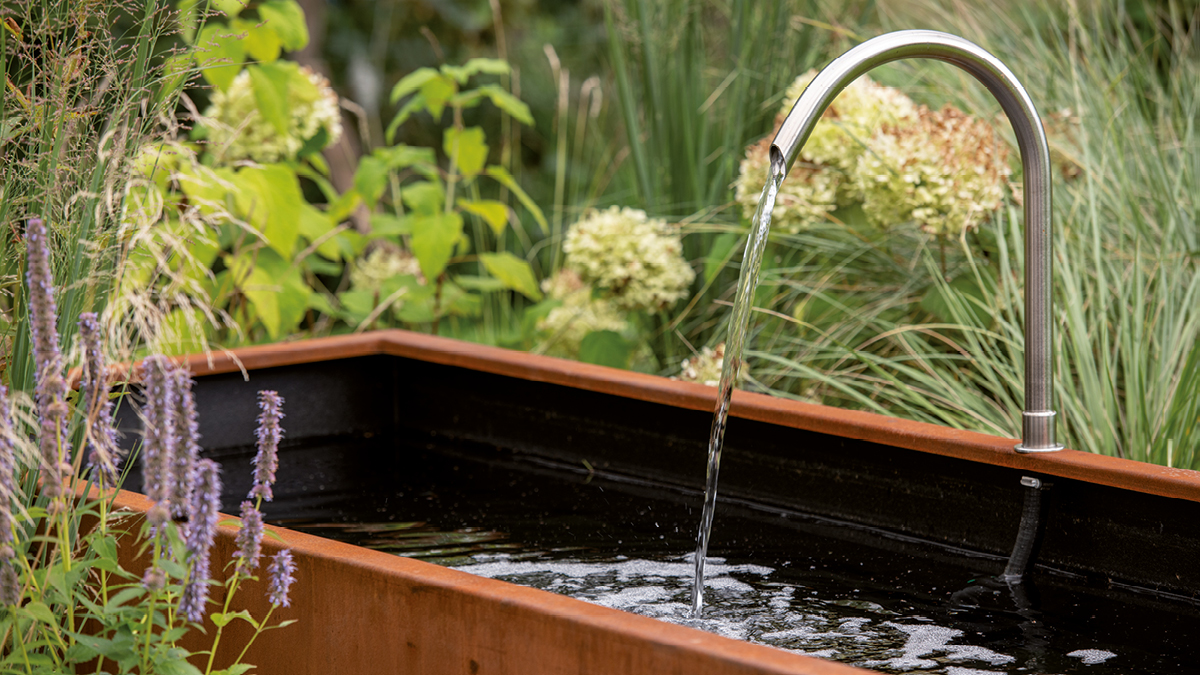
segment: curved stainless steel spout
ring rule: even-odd
[[[1025,409],[1022,414],[1023,440],[1015,449],[1024,453],[1060,451],[1064,446],[1055,442],[1051,305],[1052,272],[1051,205],[1051,168],[1048,148],[1041,120],[1028,94],[1010,70],[990,53],[962,38],[936,31],[912,30],[885,34],[867,41],[840,56],[820,72],[799,98],[776,136],[771,147],[772,159],[782,161],[788,172],[823,112],[847,85],[876,66],[907,58],[930,58],[954,64],[976,77],[997,99],[1014,128],[1023,165],[1024,181],[1025,253]]]

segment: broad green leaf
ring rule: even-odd
[[[235,30],[247,34],[244,39],[245,50],[249,57],[263,63],[275,61],[281,53],[282,43],[276,31],[268,24],[238,19],[231,22]]]
[[[412,233],[412,222],[407,218],[402,218],[387,214],[370,214],[371,235],[374,237],[394,237]]]
[[[397,145],[374,150],[373,155],[383,161],[390,170],[396,170],[417,165],[435,165],[436,159],[433,148],[402,145]]]
[[[432,68],[424,67],[416,70],[401,79],[394,87],[391,93],[390,99],[393,104],[397,102],[403,97],[420,90],[424,84],[434,78],[439,77],[438,71]]]
[[[236,17],[245,8],[246,0],[213,0],[212,5],[213,8],[231,18]]]
[[[322,293],[314,291],[308,297],[307,308],[318,311],[328,316],[337,317],[337,312],[330,300],[329,297]]]
[[[388,168],[385,162],[379,158],[372,155],[363,157],[360,161],[354,176],[354,185],[356,190],[368,204],[374,204],[381,196],[388,182]]]
[[[51,625],[58,625],[58,620],[50,609],[45,603],[38,601],[34,601],[25,605],[20,609],[21,613],[25,614],[39,622]]]
[[[413,224],[411,239],[412,251],[417,258],[423,275],[432,283],[442,273],[451,257],[454,247],[462,232],[462,217],[457,213],[451,212],[432,215],[417,215],[410,218]]]
[[[341,316],[348,324],[356,326],[364,320],[375,308],[375,294],[369,291],[346,291],[337,295],[343,310]]]
[[[489,273],[504,283],[506,287],[521,293],[536,302],[541,300],[543,296],[538,286],[536,279],[528,262],[508,252],[499,253],[482,253],[478,256]]]
[[[176,54],[165,59],[161,70],[162,75],[156,89],[156,100],[161,102],[178,94],[195,72],[192,67],[192,59],[189,55],[181,54]],[[0,140],[4,140],[5,133],[0,133]]]
[[[205,3],[201,0],[180,0],[177,6],[178,14],[178,20],[184,42],[190,45],[194,42],[199,24],[203,11]]]
[[[220,213],[227,213],[232,206],[229,197],[238,193],[238,179],[231,168],[214,169],[200,165],[187,165],[180,168],[178,179],[183,192],[187,195],[189,204],[198,208],[203,215],[210,216]]]
[[[353,230],[345,230],[336,237],[339,247],[342,251],[344,260],[352,259],[360,255],[370,240],[366,237]]]
[[[269,316],[263,318],[263,322],[273,340],[291,333],[303,319],[308,306],[308,300],[311,290],[304,281],[298,268],[269,250],[263,250],[258,253],[255,267],[244,287],[245,294],[258,307],[259,303],[268,308]]]
[[[333,277],[340,277],[343,267],[339,262],[330,261],[318,255],[309,255],[303,261],[301,266],[306,271],[317,275]],[[338,247],[338,251],[339,257],[342,250]]]
[[[288,96],[290,73],[287,69],[272,63],[248,66],[247,71],[250,76],[255,99],[259,112],[276,130],[281,135],[285,135],[289,132],[290,115]]]
[[[704,280],[705,284],[711,283],[713,278],[722,270],[729,261],[734,247],[739,239],[739,234],[731,232],[726,232],[717,237],[705,258],[704,265]]]
[[[204,327],[207,320],[201,311],[193,309],[187,310],[175,308],[159,323],[153,342],[153,347],[158,354],[179,355],[203,352],[208,347],[204,338]]]
[[[498,75],[503,75],[511,73],[511,66],[505,61],[500,59],[482,58],[473,58],[462,66],[442,65],[440,71],[456,80],[460,85],[465,83],[470,76],[480,73]]]
[[[443,211],[445,194],[441,184],[432,182],[418,182],[402,189],[402,201],[408,208],[417,213],[431,215]]]
[[[310,243],[327,236],[329,237],[318,245],[316,250],[321,256],[336,261],[341,259],[340,252],[334,237],[328,235],[335,228],[335,224],[325,213],[307,203],[302,203],[300,209],[300,217],[298,223],[300,234],[306,238]]]
[[[617,368],[626,368],[629,362],[633,346],[618,333],[613,331],[604,330],[589,332],[580,343],[579,361]]]
[[[498,237],[502,234],[507,224],[509,211],[507,205],[502,202],[491,200],[464,200],[459,200],[459,206],[466,211],[482,218],[491,228]]]
[[[530,107],[497,84],[489,84],[480,87],[476,90],[487,96],[496,107],[504,111],[520,122],[526,125],[533,125],[533,119],[529,108]]]
[[[222,627],[229,624],[236,619],[241,619],[255,628],[259,628],[259,623],[251,616],[248,610],[240,610],[240,611],[224,613],[216,612],[210,615],[212,622],[218,627]]]
[[[443,284],[441,300],[438,310],[439,315],[451,315],[467,317],[477,316],[481,313],[482,297],[467,291],[448,281]]]
[[[176,658],[159,661],[154,664],[153,671],[156,675],[203,675],[202,671],[190,663],[182,656]]]
[[[523,191],[509,172],[501,166],[492,165],[486,168],[486,174],[495,180],[514,194],[522,204],[533,216],[543,233],[548,233],[548,224],[542,211],[532,199]]]
[[[482,171],[488,157],[488,150],[483,129],[478,127],[471,127],[466,129],[450,128],[445,131],[443,141],[443,148],[453,164],[466,180],[471,180]]]
[[[291,52],[302,49],[309,43],[309,35],[303,10],[295,0],[269,0],[258,7],[259,15],[278,36],[284,49]]]
[[[195,57],[204,78],[211,84],[221,91],[226,91],[240,70],[245,55],[245,46],[240,34],[223,24],[210,24],[202,30],[195,44]]]
[[[363,202],[361,195],[356,190],[351,189],[341,195],[330,203],[325,213],[333,223],[340,223],[348,219],[351,215]]]
[[[438,77],[432,78],[423,83],[420,90],[426,108],[432,116],[435,122],[440,121],[443,112],[447,102],[458,90],[457,85],[453,79],[439,75]]]
[[[251,224],[262,233],[267,244],[285,259],[290,259],[295,250],[295,246],[299,233],[300,207],[304,202],[298,179],[294,171],[282,164],[241,168],[238,174],[242,190],[238,197],[239,208]]]

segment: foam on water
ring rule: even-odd
[[[1093,665],[1100,664],[1116,656],[1116,654],[1110,651],[1093,649],[1085,649],[1069,652],[1067,656],[1081,659],[1085,665]]]
[[[798,583],[772,582],[773,568],[747,564],[728,564],[723,558],[709,558],[704,577],[709,594],[709,608],[701,618],[692,618],[689,594],[693,566],[691,556],[660,560],[627,559],[592,561],[529,560],[504,554],[480,554],[478,563],[462,565],[458,568],[479,575],[549,590],[590,602],[712,632],[727,637],[770,645],[806,655],[837,659],[862,666],[896,672],[918,671],[951,675],[991,675],[989,667],[1014,663],[1015,657],[965,642],[963,631],[937,625],[916,612],[903,617],[872,602],[855,600],[823,600]]]

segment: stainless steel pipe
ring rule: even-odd
[[[994,95],[1012,124],[1018,143],[1024,174],[1025,262],[1025,409],[1022,414],[1023,439],[1015,448],[1022,453],[1051,452],[1064,448],[1055,441],[1055,414],[1053,407],[1053,363],[1051,301],[1052,279],[1051,197],[1051,168],[1049,152],[1041,120],[1029,96],[1012,72],[991,54],[969,41],[949,34],[925,30],[907,30],[880,35],[853,48],[825,67],[801,95],[777,134],[770,149],[774,159],[782,159],[788,172],[824,111],[847,85],[873,68],[897,60],[909,58],[930,58],[957,65],[975,77]]]

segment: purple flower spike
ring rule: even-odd
[[[294,581],[295,566],[291,550],[285,548],[274,556],[269,568],[268,599],[274,605],[289,606],[290,602],[288,597],[289,589]]]
[[[147,568],[143,576],[142,583],[143,587],[152,592],[162,590],[166,585],[167,580],[165,571],[155,565]]]
[[[0,548],[11,546],[13,538],[12,531],[12,502],[16,493],[14,479],[14,473],[16,453],[16,437],[11,421],[11,405],[6,387],[0,384]]]
[[[235,555],[237,563],[236,574],[244,576],[252,575],[257,566],[261,553],[261,542],[263,534],[263,522],[261,514],[251,501],[247,500],[241,503],[241,514],[242,524],[236,538],[238,551]]]
[[[86,435],[90,448],[88,462],[101,486],[115,486],[118,476],[117,461],[120,457],[112,415],[112,404],[108,397],[110,391],[101,346],[100,327],[95,313],[80,314],[78,326],[84,354],[81,383],[82,403],[86,418]]]
[[[250,498],[259,498],[270,502],[273,498],[272,485],[275,481],[278,462],[278,446],[282,438],[281,419],[285,416],[280,409],[284,401],[274,390],[259,391],[259,405],[261,412],[258,418],[258,427],[256,431],[258,453],[254,459],[255,469],[254,484],[249,494]]]
[[[182,520],[188,517],[189,504],[195,481],[195,469],[199,456],[197,412],[192,391],[193,381],[185,368],[179,368],[171,374],[174,392],[175,406],[173,419],[174,427],[174,450],[171,463],[172,478],[169,497],[171,505],[172,517]]]
[[[142,411],[144,423],[144,435],[142,449],[142,465],[144,489],[147,496],[156,503],[167,503],[172,492],[173,476],[172,472],[174,447],[174,419],[177,406],[175,402],[175,388],[171,386],[172,368],[169,360],[161,356],[151,356],[144,360],[141,371],[146,401]]]
[[[62,360],[56,323],[56,309],[47,230],[42,220],[35,218],[28,221],[26,229],[27,257],[27,281],[29,292],[30,322],[37,376],[35,397],[41,422],[40,446],[42,461],[42,493],[54,500],[65,496],[64,480],[72,471],[66,460],[69,448],[67,437],[67,384],[62,372]]]
[[[18,572],[14,563],[12,560],[0,561],[0,605],[12,606],[20,604],[22,591]]]
[[[196,485],[191,498],[186,541],[187,554],[191,564],[188,580],[180,600],[179,611],[191,621],[200,621],[207,602],[210,560],[210,554],[218,524],[221,489],[218,464],[209,458],[196,462]]]

